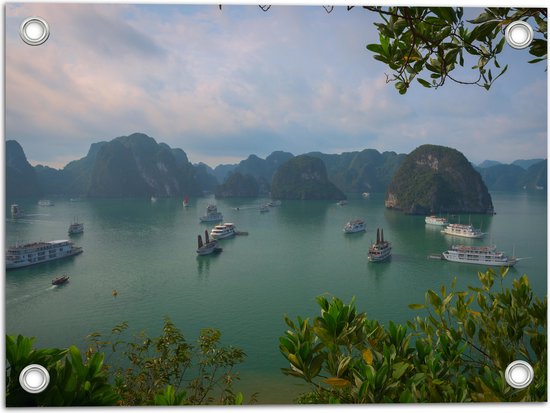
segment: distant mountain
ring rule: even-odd
[[[244,175],[236,171],[231,174],[222,185],[217,188],[215,194],[216,198],[246,197],[257,197],[259,194],[259,185],[256,179],[252,176],[248,174]]]
[[[36,173],[33,167],[29,163],[21,146],[14,140],[8,140],[5,144],[6,156],[6,198],[25,197],[37,197],[42,194]]]
[[[218,186],[219,182],[214,173],[214,169],[201,162],[193,165],[195,170],[194,178],[201,190],[209,192],[214,192]]]
[[[477,168],[477,169],[489,190],[510,191],[515,191],[525,189],[530,190],[540,188],[546,188],[546,170],[547,160],[541,160],[535,163],[530,162],[533,160],[523,161],[516,161],[512,164],[500,164],[485,168]],[[531,164],[527,170],[519,165]]]
[[[278,168],[273,178],[271,189],[272,198],[277,199],[320,200],[337,200],[346,198],[342,191],[335,186],[328,178],[326,168],[322,160],[317,158],[305,155],[300,155],[289,160]]]
[[[525,176],[523,182],[523,187],[526,189],[536,189],[540,190],[542,189],[547,190],[547,160],[543,160],[540,162],[532,165],[528,168]]]
[[[535,159],[523,160],[525,159],[516,160],[511,164],[519,166],[522,168],[526,170],[530,167],[545,160],[544,159],[540,158],[536,159]]]
[[[385,152],[381,153],[373,149],[366,149],[359,152],[345,152],[341,154],[325,154],[318,152],[313,152],[306,155],[318,158],[322,160],[327,168],[328,178],[341,190],[348,193],[377,192],[385,192],[395,172],[406,156],[405,154],[397,154],[394,152]]]
[[[386,194],[385,207],[401,210],[407,213],[416,214],[443,213],[492,213],[493,207],[491,197],[480,175],[472,166],[462,153],[454,149],[435,145],[422,145],[409,154],[403,162],[394,176]]]
[[[491,160],[486,160],[484,161],[478,165],[476,166],[479,168],[488,168],[496,165],[500,165],[502,163],[497,161]]]
[[[524,169],[516,165],[497,164],[486,168],[479,168],[478,170],[488,189],[503,191],[521,189],[524,184],[524,180],[526,173]]]
[[[220,164],[214,168],[214,174],[218,182],[223,183],[227,178],[230,173],[234,171],[237,166],[237,164]]]
[[[113,197],[169,196],[200,195],[203,189],[214,190],[218,183],[214,176],[210,174],[205,165],[193,166],[189,161],[184,151],[180,149],[174,149],[163,143],[158,143],[152,138],[139,132],[128,136],[122,136],[107,142],[99,142],[91,145],[87,155],[83,158],[69,163],[61,170],[38,165],[35,170],[40,187],[48,194],[83,195],[98,197]]]
[[[237,172],[243,175],[248,175],[254,178],[258,183],[260,193],[266,194],[270,192],[273,176],[279,167],[294,156],[293,154],[281,151],[275,151],[264,159],[262,159],[255,155],[251,155],[246,159],[242,161],[236,166],[232,172],[233,173]]]

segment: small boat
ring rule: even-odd
[[[19,204],[12,204],[11,207],[11,214],[13,219],[19,218],[23,215],[21,210],[18,205]]]
[[[260,213],[264,213],[269,212],[270,209],[269,208],[268,204],[264,204],[266,205],[261,205],[259,209]]]
[[[427,224],[439,226],[445,226],[449,225],[448,219],[444,217],[438,217],[434,215],[430,216],[425,217],[425,223]]]
[[[74,222],[70,224],[68,231],[69,236],[70,235],[73,235],[80,234],[84,232],[84,225],[83,223],[79,223],[75,220]]]
[[[70,277],[66,275],[61,276],[57,277],[56,278],[52,280],[52,285],[60,285],[64,284],[68,282]]]
[[[189,208],[189,200],[187,196],[186,196],[183,202],[183,207],[187,208],[188,206]]]
[[[273,200],[275,201],[271,201],[265,205],[268,205],[266,206],[273,207],[279,206],[281,205],[281,201],[279,200]]]
[[[221,212],[217,211],[217,206],[215,205],[208,205],[206,211],[206,215],[203,216],[199,218],[201,222],[216,222],[221,221],[223,220],[223,216]]]
[[[202,240],[201,235],[198,235],[198,247],[196,251],[199,256],[208,255],[214,253],[221,252],[223,249],[218,246],[218,242],[216,240],[210,241],[208,236],[208,232],[209,231],[205,230],[205,244]]]
[[[54,203],[50,200],[39,200],[38,203],[39,206],[47,207],[52,206],[54,206]]]
[[[509,257],[502,252],[497,250],[496,246],[478,246],[454,245],[442,254],[443,259],[453,262],[476,264],[488,266],[511,267],[515,265],[519,259],[515,257]]]
[[[456,224],[449,224],[445,229],[441,231],[443,233],[447,235],[451,235],[456,236],[470,238],[482,238],[486,235],[479,229],[475,229],[472,225]]]
[[[153,196],[152,195],[150,199],[152,203],[157,202],[157,198]]]
[[[368,254],[368,260],[372,262],[379,262],[383,261],[387,259],[391,256],[391,251],[392,247],[390,242],[384,240],[383,230],[377,229],[377,238],[376,243],[373,243],[369,249]]]
[[[217,225],[211,230],[210,237],[214,240],[219,240],[232,237],[236,235],[236,229],[234,224],[232,223],[225,223],[221,225]]]
[[[341,200],[337,202],[337,205],[342,206],[347,205],[348,203],[348,201],[346,200]]]
[[[371,193],[366,192],[362,193],[362,197],[366,199],[367,198],[371,195],[369,194]]]
[[[366,231],[366,225],[364,221],[359,219],[359,220],[350,221],[344,226],[343,231],[345,233],[354,233],[364,231]]]

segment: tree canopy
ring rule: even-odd
[[[501,67],[498,58],[505,45],[504,29],[511,23],[519,20],[527,22],[533,27],[534,37],[528,52],[534,57],[529,63],[535,63],[547,60],[547,8],[487,8],[475,18],[466,21],[463,8],[437,7],[380,7],[364,6],[364,9],[377,13],[382,21],[375,24],[379,34],[379,43],[367,44],[367,49],[375,53],[374,58],[386,64],[392,72],[386,75],[388,83],[393,81],[400,94],[405,94],[415,79],[423,86],[429,88],[437,88],[444,85],[448,79],[459,84],[476,85],[488,90],[497,79],[506,72],[508,66]],[[473,63],[471,70],[461,70]]]

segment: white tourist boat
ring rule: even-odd
[[[444,233],[444,234],[462,237],[471,238],[483,238],[485,234],[479,229],[475,228],[471,225],[457,224],[449,224],[445,229],[440,232]]]
[[[47,242],[37,242],[9,247],[6,252],[6,268],[9,269],[24,267],[71,256],[79,254],[83,252],[82,247],[76,247],[71,241],[65,240],[56,240]]]
[[[75,220],[74,222],[70,224],[68,231],[69,236],[70,235],[73,235],[80,234],[84,232],[84,225],[83,223],[79,223]]]
[[[265,205],[261,205],[259,209],[260,213],[265,213],[270,211],[269,207],[266,203]]]
[[[369,194],[371,193],[366,192],[362,193],[362,197],[366,199],[367,198],[371,195]]]
[[[11,207],[11,214],[12,218],[19,218],[23,215],[21,209],[20,209],[18,204],[12,204]]]
[[[383,230],[377,229],[377,238],[376,243],[373,243],[369,249],[368,254],[368,260],[372,262],[380,262],[388,259],[391,255],[392,246],[389,242],[384,240]]]
[[[425,223],[427,224],[439,226],[445,226],[449,225],[448,219],[444,217],[438,217],[434,215],[429,216],[425,217]]]
[[[337,202],[337,205],[342,206],[347,205],[348,203],[348,201],[346,200],[341,200]]]
[[[42,200],[39,200],[37,205],[46,207],[50,206],[54,206],[54,204],[51,200],[47,200],[46,199]]]
[[[201,235],[198,235],[198,247],[196,251],[199,256],[209,255],[215,253],[223,251],[218,245],[218,241],[214,240],[210,241],[208,236],[208,232],[209,231],[205,230],[205,242],[204,244]]]
[[[366,231],[366,225],[364,221],[359,219],[357,220],[351,221],[346,224],[343,229],[344,234],[345,233],[355,233],[363,231]]]
[[[502,252],[497,250],[496,246],[477,246],[453,245],[449,250],[445,251],[442,255],[445,260],[453,262],[484,265],[489,266],[510,267],[514,266],[518,260],[516,257],[509,257]]]
[[[213,240],[218,240],[232,237],[236,235],[236,229],[234,224],[232,223],[225,223],[220,225],[216,225],[211,231],[210,236]]]
[[[201,217],[200,216],[200,221],[203,222],[216,222],[221,221],[223,220],[223,216],[221,212],[217,211],[217,206],[215,205],[208,205],[206,211],[206,215]]]

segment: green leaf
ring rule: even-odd
[[[431,88],[431,84],[427,81],[421,78],[417,78],[417,81],[423,86],[427,88]],[[411,304],[410,303],[409,308],[413,309],[417,309],[424,308],[424,305],[422,304]]]

